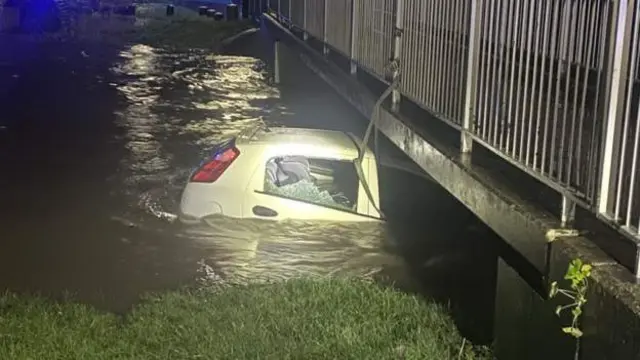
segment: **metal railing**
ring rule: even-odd
[[[305,0],[290,0],[290,4],[291,8],[290,12],[291,14],[291,23],[295,26],[303,30],[305,26]]]
[[[401,95],[434,114],[461,132],[462,151],[470,152],[474,143],[487,148],[563,195],[562,222],[570,226],[576,205],[590,210],[640,245],[640,165],[640,0],[290,0],[293,24],[349,58],[359,67],[385,82],[389,63],[393,58],[399,61]],[[635,274],[640,277],[640,255]]]
[[[402,93],[417,103],[455,123],[460,124],[463,117],[463,106],[466,76],[467,46],[469,31],[469,11],[471,0],[429,1],[405,1],[405,8],[403,20],[404,32],[402,39],[401,71],[403,80],[400,85]]]
[[[351,56],[352,20],[352,10],[355,0],[325,0],[327,13],[325,30],[326,29],[325,39],[326,43],[334,49],[346,56]]]
[[[325,0],[304,0],[305,4],[305,26],[304,30],[310,35],[316,38],[316,39],[324,41],[325,35]]]
[[[279,0],[279,4],[278,6],[280,10],[280,16],[286,21],[290,21],[291,17],[291,3],[290,5],[291,0]]]
[[[601,90],[605,85],[604,56],[607,50],[606,30],[611,11],[611,1],[569,1],[487,0],[483,8],[476,119],[473,131],[488,146],[557,185],[588,205],[593,205],[598,177],[593,169],[598,166],[599,138],[602,103]]]
[[[394,36],[393,32],[395,20],[394,12],[394,0],[354,0],[353,12],[354,26],[352,57],[357,63],[382,79],[385,79],[385,69],[389,62],[393,54],[393,44]]]
[[[267,3],[268,10],[273,12],[275,13],[279,13],[280,7],[280,1],[278,0],[265,0]]]
[[[640,239],[640,200],[638,193],[640,184],[638,163],[640,128],[640,52],[640,1],[620,0],[617,16],[618,21],[615,30],[615,47],[611,56],[613,72],[611,78],[611,94],[608,105],[604,136],[604,151],[602,164],[598,211],[607,219],[620,225],[622,230],[629,235]],[[640,256],[635,267],[640,268]]]

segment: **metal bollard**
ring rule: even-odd
[[[220,12],[215,12],[213,16],[215,21],[220,21],[224,19],[224,14]]]
[[[228,4],[225,9],[226,15],[226,17],[225,15],[227,21],[237,21],[239,18],[239,10],[236,4]]]
[[[173,16],[175,12],[175,8],[174,5],[169,4],[166,8],[166,15],[169,16]]]

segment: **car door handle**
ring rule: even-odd
[[[278,216],[278,214],[275,210],[262,206],[257,205],[259,206],[254,206],[252,209],[253,213],[257,216],[266,217],[274,217]]]

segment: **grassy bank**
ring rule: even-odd
[[[72,303],[54,303],[41,299],[7,295],[0,298],[0,359],[255,359],[259,358],[278,359],[458,359],[462,341],[446,311],[440,307],[411,296],[370,283],[354,280],[295,280],[287,283],[226,288],[222,290],[186,290],[149,297],[124,318],[97,311],[88,306]],[[466,346],[460,359],[485,359]]]

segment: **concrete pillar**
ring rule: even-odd
[[[281,61],[280,56],[281,58],[280,49],[280,41],[276,40],[274,42],[274,80],[275,84],[280,84],[281,81],[280,76],[280,63]]]

